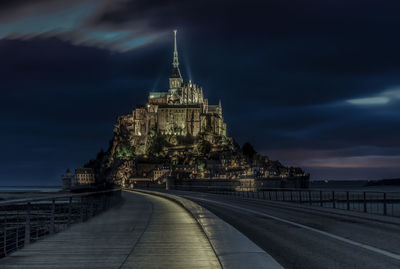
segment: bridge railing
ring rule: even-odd
[[[363,191],[355,190],[337,190],[315,189],[292,189],[270,188],[260,188],[233,186],[193,186],[175,185],[173,189],[190,191],[205,192],[239,198],[255,199],[287,202],[303,204],[314,206],[327,207],[374,214],[378,214],[390,216],[400,217],[400,192]]]
[[[0,202],[0,259],[15,251],[29,244],[39,240],[45,236],[59,232],[65,229],[75,223],[83,222],[100,213],[121,202],[121,189],[86,193],[62,195],[50,197],[12,200]]]

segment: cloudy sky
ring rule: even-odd
[[[178,29],[181,70],[185,79],[191,79],[202,86],[211,103],[217,103],[221,98],[229,135],[240,143],[251,141],[258,151],[286,164],[301,166],[311,173],[313,179],[368,179],[400,177],[400,21],[398,1],[312,0],[303,1],[285,0],[244,1],[130,0],[15,0],[0,2],[0,149],[0,184],[18,185],[59,184],[59,175],[68,167],[78,167],[95,155],[100,148],[106,149],[112,134],[113,125],[117,116],[130,113],[136,104],[145,103],[148,91],[167,89],[172,57],[172,29]]]

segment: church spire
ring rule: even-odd
[[[177,30],[174,30],[174,44],[173,61],[173,68],[171,76],[171,78],[182,78],[179,68],[178,52],[177,47]]]
[[[174,45],[173,62],[173,66],[174,68],[178,68],[179,66],[178,56],[177,45],[177,30],[172,31],[174,32]]]
[[[169,92],[171,94],[175,93],[178,89],[182,87],[183,81],[179,68],[178,54],[177,45],[177,30],[174,30],[174,44],[173,61],[172,63],[173,67],[171,75],[169,79],[170,88]]]

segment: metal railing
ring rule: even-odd
[[[48,235],[62,231],[72,224],[76,223],[83,222],[100,213],[121,202],[121,190],[112,190],[96,192],[40,198],[24,199],[12,200],[0,202],[0,259],[15,251]]]
[[[208,186],[192,186],[176,185],[173,187],[177,190],[204,192],[241,198],[258,199],[265,200],[289,202],[331,208],[341,209],[353,211],[391,216],[400,217],[400,192],[359,191],[335,190],[305,189],[279,189],[242,187]]]

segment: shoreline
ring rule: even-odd
[[[29,198],[33,198],[49,196],[53,196],[56,194],[62,193],[63,191],[61,188],[57,189],[40,189],[36,188],[32,189],[27,189],[26,187],[22,187],[25,189],[19,188],[9,188],[3,189],[3,187],[0,187],[0,201],[12,200],[14,199]]]

